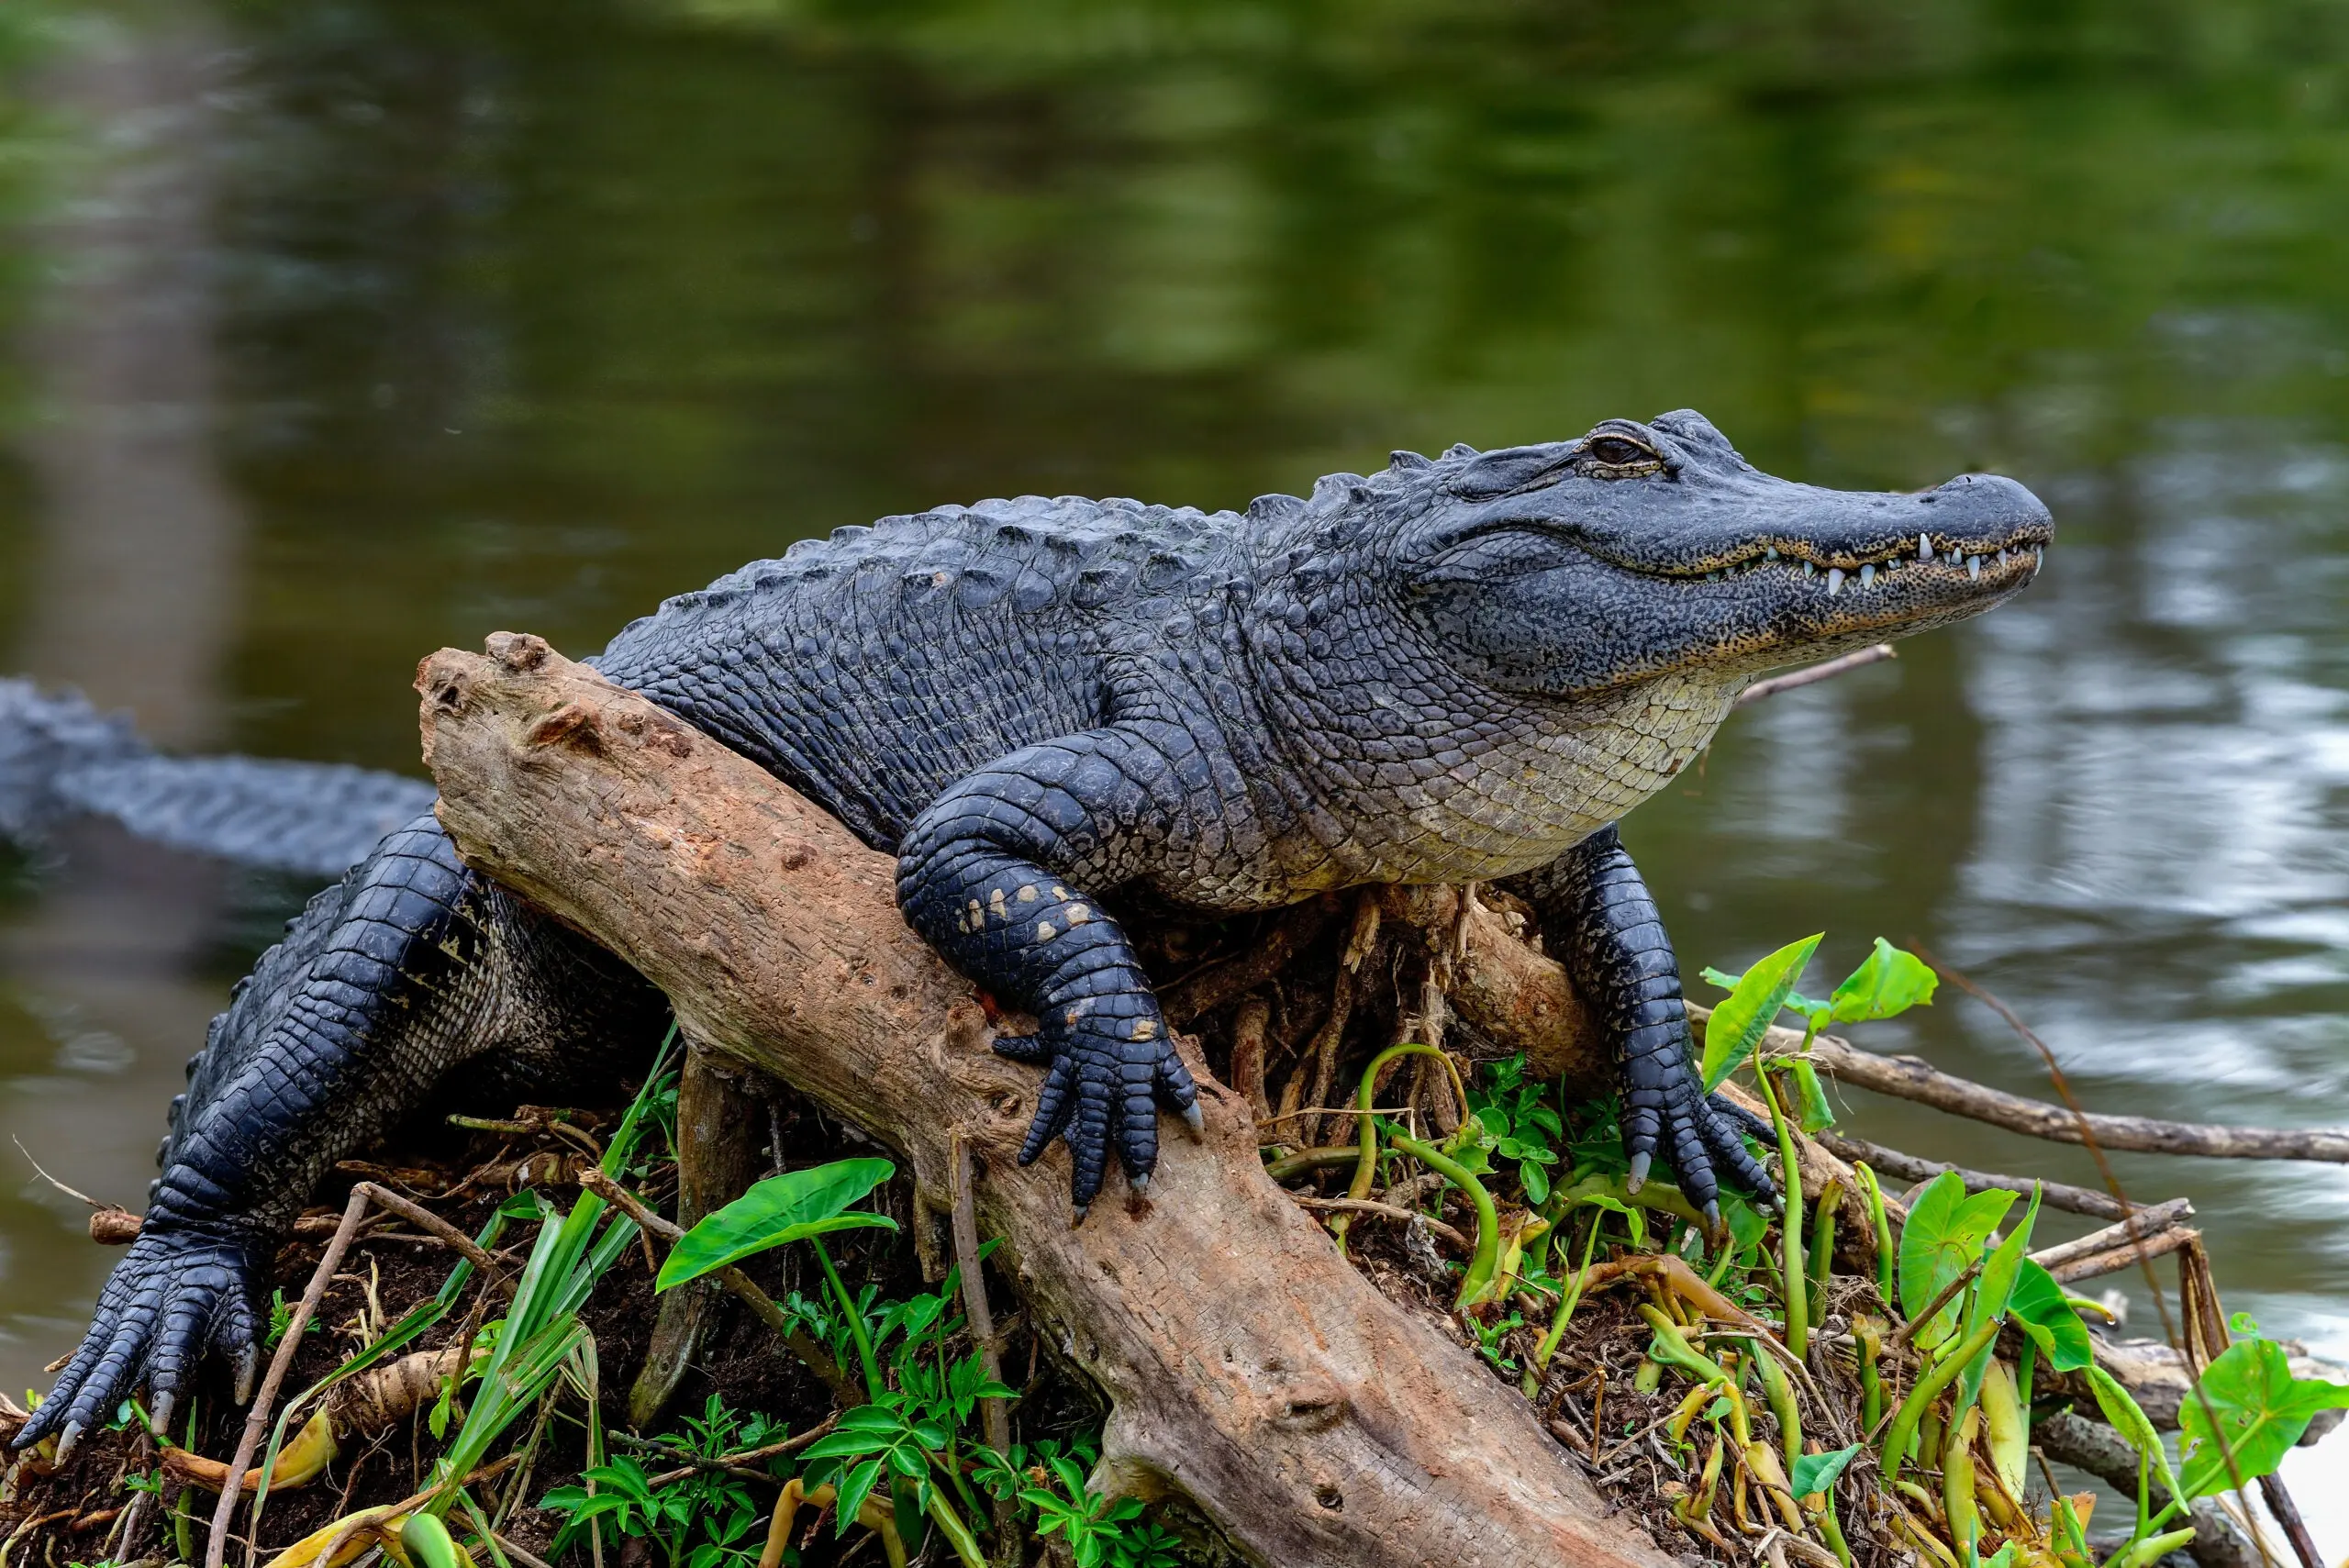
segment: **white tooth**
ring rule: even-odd
[[[1920,562],[1930,562],[1933,558],[1933,552],[1927,535],[1920,533],[1918,539],[1918,550]]]
[[[1863,587],[1872,584],[1876,573],[1876,567],[1872,564],[1863,564],[1860,570],[1860,583]]]
[[[1831,568],[1827,576],[1828,592],[1831,597],[1839,594],[1844,579],[1844,573],[1840,568]]]
[[[1778,552],[1775,546],[1765,548],[1764,560],[1776,561],[1778,557]]]
[[[2011,551],[2008,549],[2002,547],[1998,555],[1998,564],[2002,568],[2009,562]]]
[[[1814,563],[1805,560],[1803,563],[1803,572],[1806,578],[1815,577],[1818,573]]]
[[[1972,555],[1967,558],[1966,563],[1970,580],[1978,580],[1981,571],[1981,557],[1977,555]]]

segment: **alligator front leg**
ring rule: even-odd
[[[1155,995],[1122,929],[1088,893],[1147,876],[1192,820],[1209,783],[1203,752],[1179,727],[1115,727],[1081,733],[1019,751],[961,780],[921,814],[901,846],[897,897],[909,924],[952,963],[1005,1002],[1039,1018],[1037,1034],[996,1040],[1001,1054],[1048,1065],[1020,1163],[1030,1163],[1061,1136],[1074,1156],[1073,1199],[1080,1220],[1101,1188],[1112,1140],[1134,1191],[1143,1192],[1157,1159],[1156,1109],[1163,1105],[1200,1128],[1195,1084],[1174,1050]]]
[[[1718,1230],[1718,1191],[1722,1175],[1769,1205],[1779,1202],[1776,1184],[1742,1141],[1752,1118],[1730,1101],[1705,1094],[1696,1062],[1677,962],[1655,903],[1612,824],[1592,834],[1558,860],[1513,882],[1542,916],[1545,941],[1619,1041],[1622,1093],[1620,1120],[1635,1190],[1659,1151],[1670,1160],[1684,1193]]]

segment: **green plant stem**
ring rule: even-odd
[[[1809,1244],[1809,1276],[1807,1288],[1807,1299],[1810,1309],[1809,1327],[1816,1329],[1824,1319],[1842,1192],[1840,1178],[1831,1178],[1822,1189],[1813,1213],[1812,1233]]]
[[[1897,1411],[1880,1450],[1882,1465],[1887,1485],[1896,1480],[1920,1421],[1932,1402],[1983,1349],[1994,1341],[2001,1325],[1995,1319],[1985,1324],[1922,1374]]]
[[[1798,1359],[1806,1358],[1809,1335],[1808,1258],[1803,1246],[1802,1207],[1798,1161],[1791,1127],[1784,1113],[1767,1071],[1757,1063],[1756,1075],[1778,1140],[1783,1170],[1784,1192],[1782,1219],[1783,1259],[1781,1271],[1787,1345]]]
[[[1421,1162],[1461,1188],[1470,1197],[1477,1212],[1477,1237],[1475,1250],[1455,1300],[1455,1310],[1463,1309],[1479,1298],[1495,1275],[1499,1244],[1499,1226],[1494,1199],[1475,1174],[1454,1160],[1426,1144],[1396,1129],[1389,1129],[1390,1140],[1398,1151]]]
[[[883,1398],[887,1389],[878,1368],[874,1349],[862,1310],[851,1296],[819,1238],[811,1236],[807,1239],[818,1261],[829,1288],[843,1312],[866,1379],[868,1398],[877,1405]]]
[[[1875,1233],[1877,1284],[1880,1299],[1888,1306],[1893,1302],[1893,1281],[1895,1252],[1887,1215],[1878,1177],[1867,1163],[1861,1162],[1854,1165],[1855,1173],[1862,1184]]]
[[[1824,1506],[1817,1519],[1822,1537],[1843,1568],[1852,1568],[1853,1558],[1841,1526],[1831,1486],[1824,1496]]]
[[[1778,1425],[1781,1451],[1790,1478],[1802,1451],[1802,1430],[1797,1400],[1786,1371],[1770,1350],[1757,1343],[1753,1349],[1765,1399]]]
[[[1387,1048],[1374,1057],[1364,1072],[1357,1092],[1358,1160],[1349,1188],[1349,1196],[1357,1201],[1367,1199],[1375,1181],[1377,1165],[1375,1118],[1371,1115],[1378,1076],[1390,1062],[1408,1055],[1426,1055],[1442,1063],[1459,1097],[1464,1116],[1469,1115],[1467,1095],[1456,1065],[1442,1051],[1421,1042],[1406,1042]],[[1330,1229],[1341,1254],[1353,1216],[1341,1213],[1331,1218]]]
[[[931,1485],[927,1512],[952,1546],[964,1568],[987,1568],[986,1561],[974,1537],[949,1501],[942,1489]]]
[[[2038,1347],[2036,1341],[2026,1336],[2016,1371],[2017,1399],[2020,1407],[2025,1414],[2026,1423],[2031,1407],[2032,1392]]]
[[[1534,1358],[1536,1367],[1546,1370],[1584,1294],[1599,1231],[1605,1226],[1603,1214],[1594,1213],[1593,1222],[1584,1248],[1581,1262],[1571,1285],[1563,1296],[1548,1330],[1537,1347]]]

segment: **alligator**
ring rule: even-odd
[[[1839,493],[1761,473],[1701,416],[1682,410],[1643,423],[1611,418],[1573,441],[1394,456],[1383,473],[1324,477],[1308,496],[1264,495],[1239,513],[1034,495],[886,517],[744,568],[628,626],[594,662],[604,674],[757,762],[896,860],[899,906],[915,932],[1035,1031],[996,1038],[996,1051],[1044,1069],[1022,1163],[1064,1140],[1078,1221],[1117,1157],[1136,1194],[1156,1168],[1161,1110],[1198,1122],[1196,1092],[1125,929],[1101,900],[1132,895],[1216,913],[1264,910],[1358,884],[1500,881],[1519,895],[1620,1049],[1620,1123],[1636,1181],[1660,1154],[1716,1223],[1721,1181],[1777,1203],[1740,1114],[1702,1089],[1672,946],[1614,824],[1696,757],[1757,673],[1973,617],[2037,574],[2053,526],[2041,502],[2011,479],[1969,474],[1918,494]],[[261,1327],[260,1273],[317,1178],[461,1067],[529,1074],[576,1064],[660,999],[617,960],[469,869],[428,812],[401,826],[297,917],[216,1020],[173,1113],[143,1229],[106,1284],[87,1335],[17,1442],[74,1439],[143,1380],[161,1423],[210,1351],[226,1358],[247,1398]]]

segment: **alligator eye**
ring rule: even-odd
[[[1606,469],[1629,469],[1642,473],[1653,473],[1661,462],[1656,453],[1642,443],[1620,436],[1606,435],[1594,438],[1584,445],[1581,455],[1591,462]]]

